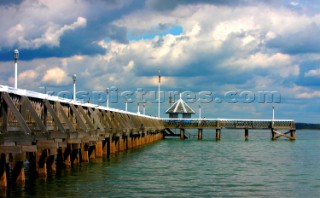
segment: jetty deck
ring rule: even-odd
[[[286,137],[291,140],[296,140],[295,131],[296,129],[294,120],[280,119],[234,119],[224,119],[216,118],[218,119],[203,118],[199,119],[185,118],[166,118],[162,119],[164,123],[166,130],[165,136],[180,136],[180,139],[185,139],[185,129],[198,129],[198,139],[201,140],[202,138],[202,133],[203,129],[216,129],[216,140],[220,140],[221,136],[221,129],[244,129],[245,133],[245,139],[248,140],[249,133],[249,129],[269,129],[272,135],[272,139],[275,140],[281,137]],[[171,129],[180,129],[180,134],[174,134]],[[285,132],[281,132],[280,130],[289,130]]]

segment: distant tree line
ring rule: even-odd
[[[296,129],[320,129],[320,124],[303,123],[296,123]]]

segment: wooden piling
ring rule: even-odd
[[[198,140],[202,140],[202,136],[203,130],[202,128],[198,128]]]
[[[24,162],[22,161],[18,161],[13,163],[13,181],[18,184],[23,185],[24,185],[25,181],[24,164]]]
[[[82,143],[81,146],[81,150],[82,162],[89,162],[89,147],[87,143]]]
[[[216,129],[216,141],[219,141],[220,139],[221,133],[221,129]]]
[[[96,157],[96,150],[95,145],[91,145],[90,147],[89,145],[89,160],[94,160]]]
[[[71,158],[71,164],[74,168],[74,166],[79,166],[81,161],[80,162],[80,157],[81,145],[77,143],[75,143],[70,146],[72,146],[70,160]]]
[[[248,128],[245,128],[245,140],[247,141],[248,140],[249,132]]]
[[[107,139],[106,137],[106,155],[108,159],[110,156],[110,135]]]
[[[185,139],[185,129],[184,128],[180,128],[180,139],[183,140]]]
[[[295,135],[296,130],[295,129],[291,129],[290,132],[290,140],[296,140],[296,133]]]
[[[112,135],[109,137],[110,147],[110,154],[116,153],[115,152],[115,139],[114,135]]]
[[[0,187],[7,187],[7,183],[6,168],[6,156],[5,154],[1,154],[0,165]]]
[[[102,142],[101,140],[99,141],[97,141],[95,147],[95,153],[96,157],[100,158],[103,157],[103,153]]]
[[[48,153],[47,149],[43,149],[45,150],[38,150],[37,153],[37,158],[36,156],[37,164],[37,171],[39,176],[42,177],[47,177],[47,164],[46,164]]]
[[[277,136],[276,135],[278,134],[275,133],[273,128],[271,128],[271,139],[273,140],[277,140]]]
[[[68,144],[66,148],[62,148],[63,156],[63,158],[64,162],[63,160],[64,165],[66,168],[70,168],[71,166],[71,158],[70,154],[71,156],[71,151],[70,144]]]
[[[47,158],[46,162],[47,166],[47,171],[50,173],[56,173],[56,167],[55,158],[54,160],[55,156],[53,155],[49,155]]]

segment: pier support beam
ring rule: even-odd
[[[91,160],[95,160],[96,158],[96,149],[95,145],[90,145],[92,146],[89,146],[88,150],[89,158],[89,162]]]
[[[81,150],[82,162],[89,162],[89,147],[87,143],[82,143],[81,146]]]
[[[47,167],[46,160],[47,162],[48,153],[47,149],[41,150],[40,148],[37,152],[37,155],[36,160],[38,160],[37,165],[37,171],[39,176],[42,177],[47,177]]]
[[[119,152],[124,150],[124,141],[123,134],[120,133],[118,137],[119,137],[118,143],[119,142],[118,144],[119,148],[118,147]]]
[[[12,162],[13,170],[13,181],[19,184],[24,185],[25,181],[24,163],[23,161],[18,161],[16,162]]]
[[[111,135],[113,136],[110,136],[110,153],[114,154],[115,153],[117,152],[116,148],[117,142],[116,144],[117,140],[117,137],[115,135]]]
[[[6,170],[6,158],[5,154],[1,154],[0,165],[0,187],[7,187],[7,183]]]
[[[63,162],[65,167],[67,168],[71,168],[71,156],[70,158],[71,154],[71,150],[70,145],[69,143],[66,148],[62,148],[63,158]]]
[[[247,141],[248,140],[249,132],[248,128],[245,128],[245,140]]]
[[[80,144],[76,143],[75,143],[70,146],[72,146],[70,158],[71,158],[71,166],[73,167],[75,166],[79,166],[81,161],[80,160],[80,154],[81,154],[80,152],[81,148]]]
[[[296,140],[296,135],[295,134],[296,130],[292,129],[290,131],[290,138],[291,136],[290,140]]]
[[[56,165],[54,157],[55,159],[55,155],[49,155],[46,161],[47,167],[47,172],[52,173],[50,174],[54,173],[52,174],[56,173],[57,168]]]
[[[109,158],[110,156],[110,143],[111,139],[110,141],[110,136],[106,138],[105,141],[106,141],[105,145],[106,149],[105,148],[106,152],[106,157]]]
[[[221,129],[216,129],[216,141],[219,141],[220,139],[221,133]]]
[[[184,128],[180,128],[180,139],[183,140],[185,139],[185,129]]]
[[[198,128],[198,140],[202,140],[202,136],[203,130],[202,128]]]
[[[103,145],[101,140],[99,141],[97,141],[95,147],[96,157],[103,157]]]
[[[271,128],[271,139],[273,140],[277,140],[277,134],[275,133],[273,128]]]

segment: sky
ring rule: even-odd
[[[174,102],[181,96],[196,113],[193,117],[220,118],[271,119],[273,106],[275,110],[275,119],[293,119],[297,122],[320,123],[320,2],[315,0],[120,0],[0,0],[0,84],[14,87],[14,72],[13,49],[19,49],[18,74],[18,88],[41,92],[45,89],[48,93],[71,98],[73,87],[72,75],[76,74],[77,99],[105,105],[106,89],[109,88],[109,107],[125,109],[125,97],[128,102],[128,110],[133,112],[142,111],[143,104],[147,115],[157,115],[157,95],[160,69],[161,81],[161,117],[167,117],[165,112],[170,106],[169,100],[170,92]]]

